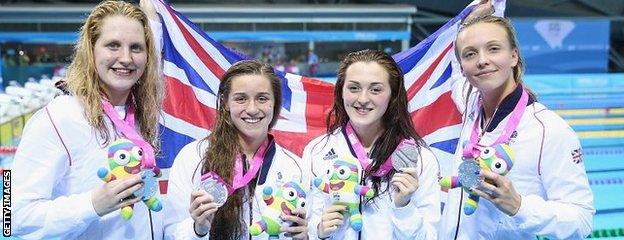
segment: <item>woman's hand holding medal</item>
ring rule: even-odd
[[[416,167],[418,161],[419,155],[417,147],[409,144],[401,145],[392,155],[391,158],[393,168],[397,171],[391,179],[391,183],[394,187],[392,194],[393,201],[396,207],[402,207],[408,204],[414,192],[418,189],[419,185]]]
[[[481,171],[481,176],[485,178],[481,182],[479,187],[471,189],[472,193],[486,199],[491,202],[501,211],[510,216],[514,216],[519,210],[521,203],[521,195],[517,193],[511,181],[507,177],[500,175],[488,170],[484,171]]]
[[[137,191],[143,186],[143,182],[141,176],[138,175],[122,179],[117,179],[103,184],[100,188],[93,192],[92,191],[91,199],[94,209],[99,216],[104,216],[123,207],[131,205],[141,200],[141,197],[134,197],[133,193]]]
[[[394,188],[392,195],[393,201],[396,207],[402,207],[406,206],[409,202],[414,192],[418,189],[419,185],[416,168],[401,168],[400,171],[395,173],[391,180],[391,183]]]
[[[213,196],[202,189],[196,191],[193,191],[191,194],[189,213],[194,221],[194,227],[195,233],[199,236],[204,236],[209,233],[213,218],[217,210],[220,205],[214,202]]]
[[[209,231],[214,215],[219,207],[226,203],[230,190],[222,179],[217,174],[210,172],[201,177],[201,182],[198,190],[191,193],[191,202],[189,210],[191,216],[195,222],[194,225],[195,233],[199,236],[206,235]]]

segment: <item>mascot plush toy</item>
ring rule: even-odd
[[[341,156],[336,159],[328,170],[326,176],[322,178],[318,177],[314,179],[314,186],[320,190],[331,195],[335,205],[343,205],[347,207],[347,213],[344,215],[350,219],[350,226],[356,231],[360,231],[362,226],[362,217],[359,210],[360,196],[363,196],[368,199],[374,196],[374,190],[366,186],[359,185],[358,183],[362,171],[357,159],[350,157]]]
[[[504,176],[511,170],[515,156],[511,148],[505,144],[498,144],[491,147],[484,147],[479,149],[480,151],[479,156],[474,159],[466,159],[459,165],[459,176],[450,176],[442,177],[439,182],[442,187],[449,189],[461,187],[470,195],[464,200],[464,213],[467,215],[471,215],[476,211],[478,204],[479,196],[470,193],[470,188],[477,187],[481,179],[480,172],[489,170],[500,175]]]
[[[264,232],[265,232],[269,235],[269,239],[275,239],[279,238],[280,230],[280,226],[285,222],[279,218],[282,213],[286,215],[292,215],[292,211],[299,207],[305,207],[305,201],[306,193],[303,189],[300,184],[294,181],[289,181],[277,188],[275,192],[271,186],[265,186],[263,190],[263,199],[267,206],[262,213],[262,220],[254,223],[250,226],[249,231],[252,236],[257,236]]]
[[[159,211],[162,209],[162,205],[156,195],[157,194],[152,184],[148,184],[145,178],[148,177],[154,178],[160,176],[160,170],[156,167],[153,171],[147,172],[141,169],[142,158],[143,156],[141,148],[137,146],[132,142],[126,139],[118,139],[111,144],[108,151],[108,160],[110,171],[105,168],[100,168],[97,173],[100,178],[105,182],[109,182],[116,179],[123,179],[131,176],[134,174],[141,174],[144,179],[144,187],[138,191],[134,193],[135,197],[141,197],[143,201],[150,210],[155,211]],[[121,217],[125,220],[129,220],[133,214],[133,204],[120,209],[121,213]]]

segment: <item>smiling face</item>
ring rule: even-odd
[[[123,16],[117,15],[104,18],[101,28],[101,32],[93,47],[96,69],[101,82],[103,83],[103,89],[111,102],[117,105],[124,104],[126,99],[130,92],[132,87],[139,79],[143,75],[147,61],[147,47],[143,27],[139,21]]]
[[[298,183],[290,181],[285,184],[280,188],[278,188],[277,197],[282,199],[281,203],[279,203],[281,212],[287,215],[292,215],[292,211],[297,208],[301,208],[305,207],[305,201],[306,193]]]
[[[518,63],[518,50],[512,47],[507,33],[503,27],[497,24],[482,22],[467,27],[460,32],[457,37],[456,46],[463,73],[469,82],[481,92],[485,94],[493,93],[496,94],[511,92],[515,86],[513,69]]]
[[[344,108],[351,122],[356,129],[365,129],[376,132],[383,127],[382,122],[382,118],[388,106],[391,96],[391,88],[389,84],[389,75],[381,65],[375,62],[355,62],[346,69],[345,80],[342,90]]]
[[[231,120],[241,136],[248,139],[262,139],[266,138],[273,115],[275,102],[271,84],[268,78],[262,75],[240,75],[232,78],[231,89],[227,99],[227,107],[229,110]]]
[[[123,178],[140,172],[141,163],[143,155],[141,148],[137,146],[132,142],[126,139],[118,139],[112,143],[109,147],[108,152],[108,157],[109,167],[114,175],[118,178]]]
[[[355,158],[345,157],[341,157],[335,160],[333,164],[327,169],[326,175],[329,182],[329,187],[330,191],[335,192],[349,192],[357,185],[359,177],[360,171],[356,162]]]

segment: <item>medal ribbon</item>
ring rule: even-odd
[[[254,154],[251,168],[247,172],[243,174],[243,161],[242,154],[238,153],[236,156],[234,170],[233,184],[231,185],[224,181],[224,179],[214,172],[210,172],[206,173],[201,176],[201,182],[208,178],[212,178],[216,180],[220,183],[226,186],[227,190],[230,195],[236,190],[245,186],[256,176],[264,161],[265,155],[269,146],[274,143],[270,135],[261,145]]]
[[[354,151],[359,162],[363,169],[367,169],[372,161],[366,153],[365,149],[359,140],[351,123],[347,122],[345,129],[347,136],[348,141]],[[386,175],[393,168],[391,158],[390,160],[390,156],[380,167],[373,175],[379,177]],[[417,145],[413,139],[408,140],[404,139],[400,143],[397,149],[404,145]]]
[[[517,127],[527,105],[529,99],[527,91],[522,87],[522,94],[518,102],[514,108],[508,121],[503,131],[496,141],[491,146],[501,143],[506,142],[510,137],[513,132]],[[475,158],[480,154],[479,145],[479,133],[478,129],[481,116],[480,111],[473,125],[472,131],[469,143],[464,147],[463,152],[463,158]],[[481,109],[481,103],[479,103],[479,108],[477,109]]]
[[[142,164],[143,168],[155,169],[155,156],[153,147],[142,138],[137,132],[135,124],[135,106],[132,100],[132,97],[129,97],[126,104],[127,112],[125,119],[122,119],[112,105],[107,99],[102,99],[102,107],[105,113],[112,122],[115,127],[129,140],[142,149],[143,153],[143,157]]]
[[[245,186],[256,176],[264,160],[265,155],[266,151],[269,146],[270,142],[273,142],[268,137],[261,145],[255,153],[253,157],[251,169],[250,169],[245,173],[243,175],[243,161],[242,156],[239,152],[236,157],[233,182],[232,187],[233,191]]]

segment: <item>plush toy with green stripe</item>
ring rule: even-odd
[[[130,177],[135,174],[141,174],[144,181],[144,187],[135,193],[134,196],[143,198],[141,199],[151,211],[159,211],[162,209],[162,205],[157,196],[157,186],[154,186],[155,178],[160,176],[160,171],[157,167],[152,171],[146,171],[141,168],[141,161],[143,156],[141,148],[137,146],[132,142],[126,139],[118,139],[109,146],[108,153],[108,160],[110,171],[105,168],[100,168],[97,173],[97,174],[103,181],[108,182],[118,179],[122,179]],[[133,214],[133,204],[120,209],[121,213],[120,214],[124,220],[129,220]],[[138,195],[137,193],[142,193]]]

